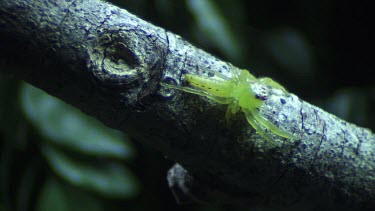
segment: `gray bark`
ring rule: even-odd
[[[225,105],[219,105],[203,97],[161,87],[160,82],[166,81],[181,85],[184,72],[204,76],[216,71],[228,76],[236,67],[229,63],[220,60],[188,43],[178,36],[142,20],[122,9],[104,2],[95,0],[60,1],[34,0],[1,0],[0,5],[0,72],[14,75],[77,107],[113,128],[124,131],[134,138],[160,151],[169,158],[178,162],[168,173],[168,182],[174,194],[181,203],[191,201],[237,204],[249,207],[268,207],[304,209],[337,209],[372,208],[375,203],[375,136],[370,130],[356,126],[303,101],[293,94],[288,95],[273,89],[269,89],[269,97],[260,109],[262,115],[279,127],[294,134],[299,140],[289,140],[273,135],[275,144],[271,144],[265,140],[247,123],[244,115],[239,113],[230,128],[225,122]]]

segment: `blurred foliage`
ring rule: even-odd
[[[97,202],[97,198],[131,199],[138,195],[140,188],[138,180],[126,166],[126,162],[130,162],[134,157],[135,153],[132,145],[127,137],[118,131],[105,127],[102,123],[59,100],[29,85],[21,83],[2,76],[0,80],[1,91],[0,95],[2,104],[0,108],[1,116],[2,154],[0,166],[2,171],[1,178],[1,192],[4,205],[6,210],[29,210],[38,200],[38,210],[45,210],[51,206],[51,200],[57,203],[64,203],[68,201],[88,202],[84,204],[59,206],[59,210],[71,210],[74,205],[76,210],[97,210],[104,205]],[[67,184],[70,184],[70,192],[81,192],[80,195],[67,195]],[[39,190],[38,183],[44,188]],[[20,177],[15,182],[13,177]],[[20,159],[27,162],[19,162]],[[15,168],[14,164],[20,165]]]
[[[97,120],[84,114],[78,110],[56,98],[50,96],[40,90],[26,84],[21,88],[21,104],[26,116],[46,141],[39,144],[42,153],[53,170],[66,181],[78,187],[85,188],[109,197],[121,197],[128,198],[134,196],[138,191],[137,181],[126,167],[117,163],[111,159],[104,159],[112,157],[123,160],[132,156],[133,150],[127,138],[119,132],[112,129],[107,128]],[[62,146],[71,151],[70,155],[57,148]],[[73,157],[74,153],[80,153],[80,156]],[[85,159],[84,154],[89,155]]]
[[[69,186],[70,185],[63,184],[54,178],[48,178],[43,187],[40,193],[36,207],[36,210],[41,211],[52,211],[50,210],[59,211],[67,211],[65,210],[74,211],[80,211],[84,210],[97,211],[106,210],[101,206],[100,202],[93,197],[83,192]]]
[[[223,14],[220,10],[215,2],[208,0],[186,0],[187,7],[195,19],[194,31],[196,36],[199,36],[199,40],[204,40],[204,42],[217,47],[220,52],[226,57],[233,61],[237,61],[237,58],[241,58],[241,50],[239,42],[235,37],[234,32],[230,28],[229,24]]]
[[[239,67],[249,69],[254,75],[271,77],[302,98],[348,121],[375,130],[375,81],[371,74],[374,67],[370,42],[373,38],[371,31],[373,23],[371,6],[364,2],[308,1],[196,0],[173,1],[169,0],[112,0],[112,2],[126,9],[147,21],[180,35],[201,48]],[[164,159],[160,154],[135,142],[131,144],[129,138],[123,134],[104,127],[95,120],[31,87],[10,78],[0,75],[0,180],[0,210],[168,210],[245,210],[237,207],[217,207],[197,205],[191,206],[178,206],[169,191],[165,179],[165,175],[172,162]],[[134,155],[136,146],[138,156]]]
[[[42,135],[54,144],[74,150],[81,153],[84,153],[95,156],[103,156],[112,157],[120,159],[128,159],[134,156],[134,153],[130,143],[125,135],[117,131],[108,128],[92,117],[82,114],[82,112],[56,98],[51,97],[42,91],[29,85],[25,84],[21,90],[22,108],[28,118],[40,131]]]

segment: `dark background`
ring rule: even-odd
[[[360,126],[375,130],[375,80],[370,73],[374,70],[373,53],[374,49],[372,43],[374,37],[372,33],[374,13],[370,3],[363,1],[276,1],[220,0],[212,1],[132,0],[111,1],[145,20],[179,35],[195,45],[236,66],[247,69],[257,77],[265,76],[270,77],[281,83],[291,92],[296,94],[303,99]],[[74,151],[73,147],[61,149],[79,164],[82,159],[120,163],[133,173],[135,180],[129,179],[128,183],[137,184],[138,190],[124,196],[118,196],[99,194],[89,187],[73,184],[54,169],[49,157],[41,149],[41,143],[50,143],[43,130],[38,129],[39,125],[28,116],[25,106],[22,106],[22,85],[19,81],[0,75],[0,111],[1,189],[0,210],[46,210],[46,201],[54,202],[57,210],[157,210],[244,210],[236,207],[197,205],[178,206],[167,187],[166,172],[174,163],[166,159],[159,152],[141,145],[136,140],[126,141],[133,143],[130,147],[136,152],[132,159],[108,159],[87,157]],[[46,199],[43,195],[47,181],[55,181],[55,191],[48,192],[52,199]],[[217,25],[211,29],[202,23],[206,16],[212,14],[213,20]],[[208,2],[208,6],[197,3]]]

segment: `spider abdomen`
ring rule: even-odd
[[[230,81],[221,80],[217,80],[210,78],[195,76],[197,75],[186,74],[185,76],[187,81],[188,81],[191,86],[201,89],[210,94],[214,96],[219,97],[227,98],[232,97],[232,92],[235,85],[236,84]]]

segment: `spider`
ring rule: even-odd
[[[215,77],[206,77],[190,74],[184,74],[185,80],[189,83],[191,87],[182,87],[165,83],[160,84],[168,88],[175,89],[209,98],[215,102],[221,104],[229,104],[225,116],[228,123],[232,115],[236,114],[241,109],[245,115],[247,122],[263,137],[267,140],[273,142],[271,136],[266,131],[266,129],[281,137],[291,139],[297,139],[291,133],[280,129],[260,114],[258,108],[262,105],[264,101],[268,99],[267,86],[282,90],[283,92],[287,93],[287,90],[278,83],[267,77],[257,79],[245,69],[238,69],[232,72],[233,76],[231,78],[219,73],[213,73],[220,78],[218,79]]]

